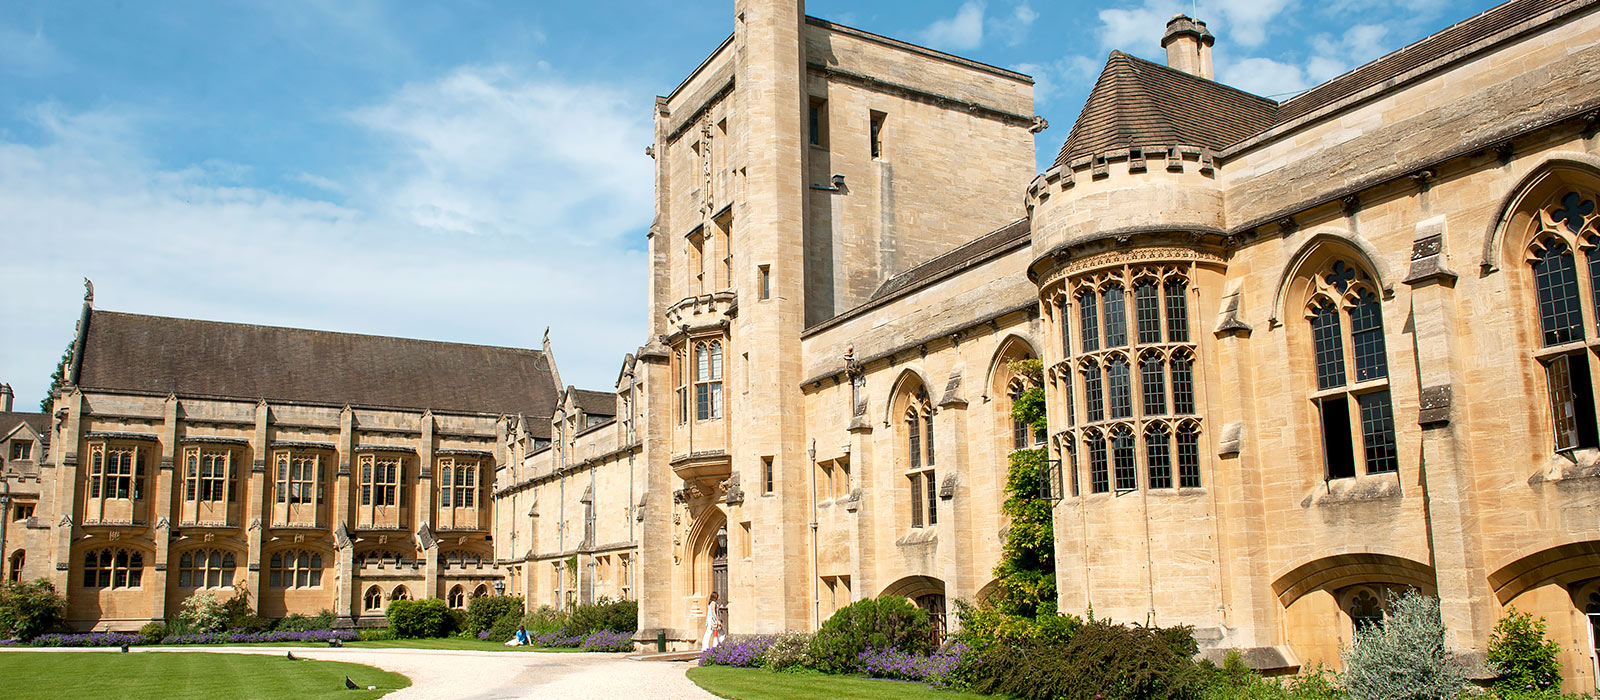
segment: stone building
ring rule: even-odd
[[[40,467],[48,462],[50,439],[49,420],[45,413],[12,411],[14,392],[9,384],[0,384],[0,581],[25,581],[47,576],[49,560],[39,556],[49,543],[48,509],[41,509],[41,497],[45,492]]]
[[[183,599],[197,591],[247,596],[263,618],[331,610],[343,624],[379,624],[391,600],[430,597],[461,607],[474,596],[490,594],[505,575],[492,543],[492,479],[509,457],[503,436],[512,415],[551,415],[558,378],[548,346],[538,351],[115,313],[94,309],[86,298],[63,387],[56,397],[47,460],[7,462],[7,483],[31,488],[39,501],[24,533],[8,527],[7,537],[27,540],[26,577],[47,576],[67,598],[69,623],[81,628],[127,629],[174,615]],[[547,440],[548,422],[531,432]]]
[[[1600,198],[1599,92],[1592,85],[1600,60],[1600,4],[1587,0],[1514,0],[1279,103],[1211,81],[1211,36],[1202,23],[1176,16],[1165,28],[1166,67],[1113,52],[1056,161],[1027,188],[1031,244],[1027,272],[1044,319],[1037,345],[1047,363],[1051,451],[1063,467],[1055,519],[1061,610],[1195,627],[1203,647],[1245,649],[1254,664],[1272,669],[1338,661],[1338,647],[1360,626],[1382,618],[1388,592],[1412,588],[1440,597],[1452,648],[1481,655],[1495,621],[1510,606],[1547,618],[1573,688],[1594,688],[1596,630],[1600,630],[1600,462],[1594,391],[1595,298],[1600,297],[1595,201]]]
[[[239,586],[270,616],[329,608],[353,624],[374,619],[395,596],[447,598],[453,606],[503,585],[535,606],[635,597],[644,637],[663,632],[680,647],[701,636],[712,591],[733,634],[812,628],[853,599],[905,594],[950,626],[950,601],[985,596],[1006,528],[999,506],[1010,451],[1049,447],[1061,611],[1194,628],[1207,655],[1240,648],[1255,667],[1278,671],[1332,663],[1357,627],[1381,620],[1388,593],[1413,588],[1440,597],[1453,649],[1481,656],[1494,621],[1511,606],[1548,618],[1572,689],[1595,688],[1600,607],[1600,425],[1595,408],[1600,286],[1600,95],[1589,85],[1600,64],[1600,0],[1514,0],[1279,103],[1213,81],[1211,32],[1183,15],[1150,32],[1169,53],[1165,66],[1114,51],[1051,168],[1036,174],[1030,77],[804,15],[801,0],[735,0],[733,33],[654,108],[656,181],[646,343],[624,358],[611,391],[564,390],[551,353],[116,314],[85,308],[68,384],[45,421],[0,413],[43,460],[6,462],[6,486],[39,514],[0,543],[25,541],[24,576],[52,575],[80,625],[130,626],[161,617],[194,589]],[[1009,375],[1008,360],[1043,359],[1050,427],[1037,435],[1008,415],[1027,380]]]

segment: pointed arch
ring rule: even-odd
[[[1272,590],[1286,609],[1302,596],[1317,590],[1335,590],[1358,584],[1385,584],[1416,588],[1427,594],[1432,594],[1436,589],[1435,569],[1429,564],[1405,557],[1381,552],[1349,551],[1324,556],[1314,557],[1284,571],[1273,579]]]
[[[1017,332],[1009,332],[1000,341],[990,359],[986,374],[985,391],[985,398],[1005,395],[1007,385],[1012,375],[1007,367],[1008,362],[1025,357],[1038,358],[1042,357],[1031,340]]]
[[[1392,298],[1394,274],[1377,250],[1370,242],[1344,229],[1329,227],[1322,227],[1313,232],[1291,257],[1281,272],[1276,285],[1269,326],[1276,327],[1283,325],[1284,319],[1294,317],[1295,313],[1285,308],[1288,299],[1299,298],[1289,290],[1296,282],[1311,278],[1315,270],[1330,258],[1343,255],[1365,268],[1380,289],[1384,300]]]
[[[1591,187],[1600,190],[1600,157],[1586,153],[1561,151],[1549,154],[1536,165],[1510,190],[1502,196],[1498,215],[1485,232],[1481,255],[1480,268],[1485,274],[1499,270],[1504,265],[1516,266],[1522,260],[1520,236],[1511,236],[1510,232],[1520,231],[1538,202],[1572,179],[1589,182]]]
[[[1600,578],[1600,540],[1589,539],[1571,541],[1566,543],[1523,552],[1507,563],[1494,570],[1488,578],[1496,598],[1503,606],[1529,590],[1552,583],[1567,587],[1583,581]]]
[[[931,399],[933,385],[921,368],[909,366],[902,370],[891,385],[882,413],[882,420],[884,425],[894,425],[901,417],[905,409],[905,402],[901,400],[915,391],[913,387],[919,386],[928,392]]]
[[[708,506],[700,511],[686,537],[688,569],[691,577],[692,591],[697,595],[704,595],[710,592],[712,562],[717,536],[728,524],[726,513],[718,506]]]

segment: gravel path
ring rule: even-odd
[[[364,664],[407,675],[413,683],[410,687],[385,696],[385,700],[431,700],[454,699],[487,700],[538,698],[573,700],[713,700],[717,697],[705,692],[685,677],[690,662],[652,662],[629,660],[622,654],[453,651],[433,650],[281,647],[221,647],[204,647],[204,652],[279,655],[292,651],[296,657]],[[134,652],[170,651],[199,652],[196,647],[133,647]],[[87,650],[52,650],[64,652]]]

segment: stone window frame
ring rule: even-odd
[[[363,595],[363,612],[375,612],[383,609],[384,605],[384,596],[378,585],[374,584],[368,587]]]
[[[1523,252],[1523,273],[1527,275],[1532,317],[1535,325],[1536,349],[1530,354],[1543,373],[1551,446],[1555,453],[1570,453],[1579,449],[1600,447],[1600,430],[1596,429],[1597,348],[1600,342],[1600,253],[1600,193],[1590,187],[1564,183],[1532,211]],[[1561,280],[1573,288],[1558,301],[1551,274],[1541,267],[1555,261],[1564,262],[1569,279]],[[1555,329],[1551,324],[1553,317],[1572,318],[1576,321]]]
[[[217,445],[186,445],[182,448],[183,480],[183,497],[185,502],[193,504],[206,503],[223,504],[237,502],[237,461],[236,448]]]
[[[83,588],[92,589],[116,590],[141,589],[144,566],[144,554],[141,550],[124,547],[100,547],[84,551],[83,568],[81,582]]]
[[[482,469],[482,460],[478,458],[467,458],[455,456],[438,457],[440,508],[473,509],[479,508],[479,479]]]
[[[273,503],[288,505],[312,504],[320,506],[326,502],[326,460],[322,450],[296,449],[278,449],[273,451],[273,484],[274,492]],[[311,475],[307,477],[308,470]]]
[[[446,600],[448,608],[460,610],[466,607],[466,594],[463,585],[457,584],[450,588],[447,594]]]
[[[10,441],[10,455],[9,459],[12,461],[27,461],[31,460],[33,442],[31,439],[19,438]]]
[[[906,389],[906,408],[901,421],[905,428],[900,434],[907,451],[904,474],[910,485],[910,526],[914,528],[933,527],[937,525],[938,487],[936,473],[934,420],[934,407],[926,388],[919,380],[915,387]]]
[[[291,590],[321,589],[324,570],[322,553],[310,550],[289,548],[272,552],[268,557],[268,573],[267,582],[269,588]]]
[[[411,600],[411,594],[405,584],[397,584],[391,590],[387,598],[389,602],[404,600]]]
[[[218,548],[197,548],[184,551],[179,555],[178,566],[177,587],[184,589],[216,589],[231,588],[234,584],[239,556],[234,551]]]
[[[122,441],[110,439],[90,440],[87,475],[88,487],[84,490],[89,500],[126,500],[133,502],[145,500],[144,482],[148,475],[145,465],[150,454],[159,452],[159,448],[155,448],[137,441]],[[129,456],[128,465],[117,465],[117,469],[113,474],[110,456],[115,454]]]
[[[724,415],[724,405],[725,347],[721,339],[699,340],[692,344],[694,351],[694,413],[696,421],[720,420]]]
[[[1317,267],[1309,279],[1303,314],[1310,339],[1314,385],[1308,396],[1317,421],[1325,480],[1399,472],[1399,450],[1394,415],[1387,345],[1389,324],[1384,323],[1383,293],[1370,270],[1350,256],[1334,254]],[[1350,443],[1348,456],[1342,446],[1346,435]]]
[[[438,559],[444,569],[449,570],[483,569],[486,558],[480,553],[465,549],[454,549],[439,553]],[[492,563],[492,558],[488,560]]]
[[[1199,414],[1200,380],[1196,372],[1199,346],[1192,332],[1193,262],[1132,262],[1088,271],[1065,281],[1052,300],[1064,357],[1046,373],[1057,386],[1066,415],[1065,425],[1056,426],[1058,453],[1070,474],[1071,496],[1084,493],[1077,472],[1079,457],[1089,471],[1088,494],[1125,493],[1144,488],[1170,491],[1203,487],[1197,449],[1203,421]],[[1119,455],[1112,442],[1114,435],[1133,435],[1135,473],[1128,479],[1126,452],[1122,452],[1123,479],[1115,478]],[[1164,455],[1158,445],[1153,451],[1148,436],[1166,433],[1167,479],[1150,473],[1151,460]],[[1107,320],[1107,290],[1122,291],[1123,319]],[[1125,392],[1120,374],[1113,388],[1113,365],[1119,367],[1126,363],[1128,373]],[[1108,326],[1124,328],[1121,339],[1104,337]],[[1072,324],[1077,324],[1079,346],[1071,344]],[[1180,469],[1179,435],[1187,439]],[[1147,372],[1153,366],[1161,374],[1159,382]],[[1161,397],[1148,395],[1158,389]]]
[[[387,507],[399,507],[403,504],[406,457],[397,453],[364,453],[357,456],[360,498],[360,506]]]

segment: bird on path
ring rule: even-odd
[[[358,690],[361,688],[356,684],[347,676],[345,678],[345,688],[353,690]]]
[[[287,659],[293,661],[298,659],[291,653],[293,652],[286,652],[286,655]]]

